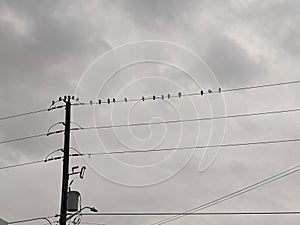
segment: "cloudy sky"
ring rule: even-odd
[[[216,90],[220,87],[224,90],[241,87],[300,80],[300,2],[296,0],[271,0],[267,1],[243,0],[200,0],[177,1],[165,0],[67,1],[0,0],[0,7],[0,117],[46,108],[61,95],[75,95],[84,102],[110,98],[120,100],[170,94],[174,97],[178,92],[193,93],[209,89]],[[71,166],[88,166],[83,180],[75,179],[71,188],[80,191],[82,198],[82,206],[94,206],[101,212],[183,212],[290,168],[299,164],[299,142],[281,144],[209,149],[97,156],[71,159]],[[298,114],[294,113],[182,123],[77,131],[72,133],[70,146],[83,153],[92,153],[184,147],[298,138],[300,125]],[[123,102],[90,106],[77,106],[72,108],[72,121],[83,127],[169,121],[298,108],[300,96],[299,84],[211,94],[166,100]],[[59,213],[62,162],[58,161],[0,170],[0,217],[8,221],[45,216],[52,216]],[[202,212],[249,211],[297,211],[299,207],[299,174],[295,174],[207,209]],[[48,136],[0,145],[0,167],[36,160],[43,159],[51,152],[63,146],[63,134]],[[0,141],[12,139],[46,132],[51,125],[64,120],[64,109],[0,121]],[[234,225],[269,224],[275,225],[299,224],[299,216],[225,216],[185,217],[168,224]],[[127,217],[83,216],[82,223],[149,225],[167,217]],[[42,224],[46,221],[38,221],[29,224]],[[51,130],[64,128],[58,125]],[[60,151],[53,156],[61,156]]]

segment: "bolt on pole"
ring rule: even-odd
[[[70,132],[71,112],[71,99],[69,95],[65,100],[64,99],[66,105],[65,110],[65,122],[64,143],[64,148],[63,169],[62,180],[61,201],[60,221],[60,225],[66,225],[67,209],[68,188],[69,174],[69,157],[70,137]]]

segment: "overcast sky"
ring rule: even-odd
[[[296,0],[199,0],[178,1],[164,0],[67,1],[0,0],[0,117],[49,107],[51,101],[68,94],[75,95],[83,101],[112,98],[119,100],[166,94],[192,93],[210,89],[215,90],[289,81],[300,80],[300,2]],[[93,156],[80,159],[71,159],[71,166],[88,166],[83,180],[75,179],[71,189],[80,191],[82,198],[82,206],[94,206],[101,212],[183,212],[268,177],[299,164],[299,142],[282,144],[228,148],[144,153],[140,154]],[[297,113],[220,120],[72,132],[71,146],[82,153],[133,150],[142,150],[227,143],[236,143],[299,138],[300,118]],[[199,96],[140,102],[105,104],[98,106],[80,106],[72,108],[72,121],[84,127],[105,125],[189,119],[236,114],[298,108],[300,104],[299,84]],[[56,161],[10,169],[0,170],[0,218],[11,221],[27,218],[56,215],[60,210],[61,177],[62,161]],[[276,182],[207,209],[202,212],[247,211],[299,211],[299,174],[295,174]],[[44,158],[51,152],[63,146],[63,134],[44,137],[0,145],[0,167]],[[64,120],[64,109],[0,121],[0,141],[47,132],[48,128],[55,123]],[[294,225],[299,224],[299,216],[201,216],[181,218],[169,224],[234,225]],[[81,221],[112,225],[124,224],[137,225],[148,225],[167,217],[122,217],[84,216]],[[39,221],[31,224],[42,224],[46,221]],[[64,128],[59,125],[53,130]]]

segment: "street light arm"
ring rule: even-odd
[[[75,213],[66,218],[66,221],[70,220],[70,219],[79,214],[85,209],[90,209],[90,211],[95,212],[97,212],[97,209],[93,207],[83,207],[82,209]]]

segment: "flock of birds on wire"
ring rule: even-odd
[[[100,104],[98,105],[105,104],[109,104],[119,102],[126,102],[124,103],[135,101],[139,101],[152,100],[161,99],[161,100],[174,98],[176,97],[180,98],[184,96],[190,96],[199,95],[203,96],[205,94],[217,93],[221,93],[222,91],[221,87],[219,87],[217,91],[214,91],[210,89],[206,92],[203,90],[199,90],[201,91],[197,93],[183,94],[181,93],[183,92],[178,92],[177,95],[173,95],[169,94],[165,95],[155,95],[148,97],[143,96],[139,99],[129,99],[125,97],[125,98],[121,100],[117,100],[116,98],[112,98],[112,99],[109,98],[105,101],[104,101],[100,99],[96,102],[95,102],[91,100],[89,102],[85,103],[79,101],[79,98],[75,98],[74,96],[69,96],[59,97],[58,101],[52,101],[52,104],[49,109],[50,110],[53,105],[58,102],[70,100],[73,100],[77,102],[77,103],[73,105],[91,105]]]

